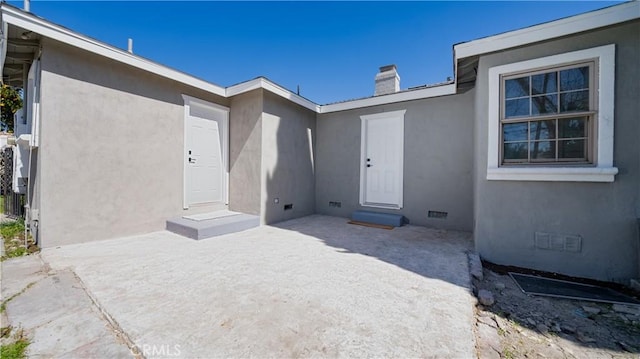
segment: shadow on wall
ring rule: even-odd
[[[288,103],[270,94],[266,94],[264,111],[262,117],[262,187],[261,210],[263,223],[268,224],[310,215],[315,213],[315,171],[314,167],[315,113],[299,106]]]

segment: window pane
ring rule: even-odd
[[[553,113],[557,113],[557,94],[552,94],[554,95],[538,96],[532,97],[532,115],[545,114]]]
[[[510,141],[527,141],[527,131],[528,125],[525,121],[524,123],[519,123],[503,124],[503,141],[509,142]]]
[[[504,146],[504,152],[503,152],[505,160],[527,160],[527,142],[519,142],[515,143],[505,143]]]
[[[505,117],[508,118],[522,116],[529,116],[529,106],[530,98],[521,99],[505,100]]]
[[[576,68],[560,71],[560,90],[563,91],[572,90],[589,89],[589,66],[584,67]]]
[[[583,111],[589,111],[589,90],[583,91],[578,91],[560,94],[560,112]]]
[[[560,119],[558,129],[560,138],[567,138],[586,137],[585,130],[586,117],[578,117],[578,118],[574,118]]]
[[[568,159],[582,159],[586,158],[586,144],[585,140],[562,140],[558,142],[559,158]]]
[[[550,72],[552,73],[541,74],[532,76],[532,95],[554,93],[552,92],[557,92],[557,72]]]
[[[536,140],[555,139],[556,135],[555,120],[546,120],[544,121],[536,121],[530,123],[530,140]]]
[[[505,81],[505,96],[507,99],[511,98],[529,96],[529,77],[522,77],[524,78],[511,79]]]
[[[529,143],[529,149],[531,160],[550,159],[555,159],[555,141],[537,141]]]

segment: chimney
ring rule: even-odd
[[[400,90],[400,78],[398,74],[396,65],[391,65],[383,66],[379,68],[380,72],[376,74],[375,81],[375,91],[374,96],[389,94],[399,92]]]
[[[130,38],[128,40],[128,50],[127,50],[129,53],[133,54],[133,40],[134,39]]]
[[[24,11],[29,12],[30,12],[30,0],[24,0],[23,7]]]

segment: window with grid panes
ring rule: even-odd
[[[594,61],[532,72],[501,76],[501,162],[505,165],[514,164],[591,163],[593,155],[592,147],[595,107],[594,92],[595,86]]]

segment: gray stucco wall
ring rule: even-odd
[[[164,229],[166,219],[184,214],[211,211],[212,206],[194,206],[188,211],[182,210],[183,194],[184,109],[181,93],[227,106],[228,100],[92,54],[88,52],[45,39],[43,43],[41,93],[42,113],[38,171],[39,175],[40,236],[43,247],[98,240]]]
[[[256,215],[260,214],[261,206],[261,198],[262,134],[263,90],[257,90],[236,96],[231,99],[230,118],[230,161],[229,206],[230,210]]]
[[[472,230],[472,205],[473,109],[474,91],[463,94],[318,115],[317,127],[316,198],[316,211],[322,214],[349,217],[353,211],[359,209],[402,214],[413,224],[449,229]],[[359,116],[405,109],[404,158],[404,207],[400,210],[384,210],[359,206],[361,131],[361,120]],[[427,218],[429,210],[449,213],[446,219]],[[328,206],[330,201],[342,203],[340,208]]]
[[[639,58],[640,26],[638,21],[544,43],[480,57],[476,85],[475,120],[475,226],[474,231],[476,247],[482,257],[496,263],[526,267],[603,280],[621,281],[638,276],[638,213],[640,173],[640,129],[638,95],[640,88]],[[494,66],[603,45],[616,43],[614,165],[621,171],[612,183],[486,181],[487,154],[488,69]],[[534,249],[534,235],[535,231],[583,236],[582,251],[578,253]]]
[[[285,220],[309,215],[315,213],[315,189],[314,154],[316,123],[316,113],[273,94],[269,92],[264,92],[264,106],[262,118],[262,194],[261,198],[262,210],[262,219],[264,223],[273,223]],[[292,208],[288,210],[283,209],[286,204],[293,204]],[[274,203],[277,197],[279,203]]]

